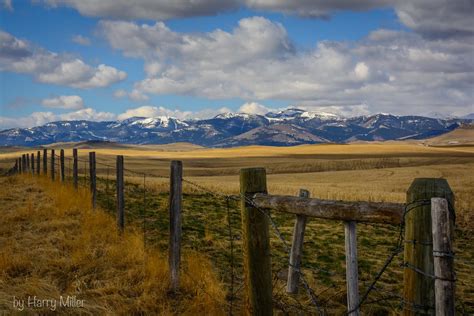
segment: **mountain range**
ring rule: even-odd
[[[430,138],[453,130],[463,124],[472,124],[472,119],[450,118],[444,119],[419,116],[397,116],[389,114],[379,114],[346,118],[331,113],[317,112],[310,112],[295,108],[292,108],[277,112],[272,112],[262,115],[239,113],[230,113],[220,114],[210,119],[194,120],[180,120],[176,118],[164,116],[147,118],[143,117],[134,117],[119,121],[106,121],[100,122],[80,120],[51,122],[44,125],[30,128],[16,128],[0,131],[0,146],[36,146],[59,142],[75,142],[96,140],[132,144],[162,144],[178,142],[187,142],[210,147],[227,147],[249,145],[262,145],[285,146],[320,143],[344,143],[356,141],[374,141]]]

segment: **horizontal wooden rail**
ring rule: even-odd
[[[395,224],[400,224],[403,216],[404,208],[404,204],[395,203],[350,201],[326,200],[288,196],[268,195],[259,193],[253,196],[253,201],[256,206],[263,209],[272,209],[277,211],[309,216],[332,220],[350,221]]]

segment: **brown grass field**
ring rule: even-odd
[[[2,316],[19,313],[12,303],[13,296],[20,300],[29,297],[57,299],[57,306],[50,305],[40,308],[25,308],[24,314],[38,314],[42,315],[63,314],[115,315],[148,314],[170,315],[177,314],[221,314],[224,303],[223,289],[208,260],[195,252],[184,253],[184,264],[192,277],[184,274],[180,293],[173,295],[168,293],[168,279],[167,260],[164,254],[155,250],[144,250],[143,236],[133,229],[129,229],[122,235],[118,234],[113,217],[99,210],[92,211],[89,190],[81,189],[78,193],[70,186],[60,186],[43,177],[39,179],[28,176],[1,177],[0,208],[1,213],[0,230],[0,308]],[[84,300],[82,308],[59,306],[59,298],[69,296]]]
[[[86,159],[88,151],[92,150],[96,152],[98,164],[97,171],[103,182],[98,184],[108,187],[114,176],[115,155],[125,155],[125,168],[149,174],[146,187],[159,195],[155,198],[161,203],[148,216],[154,231],[153,235],[147,237],[162,253],[166,248],[166,221],[151,218],[166,218],[166,194],[168,187],[168,180],[152,177],[168,175],[170,160],[182,160],[184,165],[184,177],[213,191],[229,194],[237,194],[239,190],[238,175],[242,167],[266,167],[268,176],[268,190],[270,194],[280,194],[295,195],[301,187],[310,190],[312,198],[404,202],[407,189],[415,177],[446,178],[455,194],[456,220],[456,231],[455,235],[458,311],[469,314],[474,312],[474,279],[472,275],[474,263],[474,147],[469,145],[443,146],[428,146],[426,142],[406,142],[364,143],[345,145],[308,145],[293,147],[273,147],[255,146],[226,149],[208,149],[186,144],[154,146],[116,146],[109,144],[105,147],[79,145],[80,158]],[[339,314],[343,312],[345,298],[344,279],[344,237],[342,224],[320,220],[312,220],[308,223],[304,259],[310,267],[320,267],[337,272],[335,276],[311,274],[308,280],[325,303],[329,314]],[[396,227],[374,227],[370,225],[359,225],[359,241],[361,292],[381,266],[396,238]],[[189,208],[191,224],[203,223],[205,229],[210,225],[223,225],[223,219],[216,215],[209,196],[193,195],[195,188],[185,184],[185,193],[189,195],[189,203],[185,194],[185,205]],[[219,269],[224,265],[218,257],[229,247],[218,236],[206,231],[203,236],[190,234],[190,248],[206,253],[220,276],[216,284],[229,282]],[[400,293],[403,270],[395,264],[380,282],[381,288]],[[365,309],[364,313],[370,315],[397,314],[396,299],[388,304],[382,303]],[[286,238],[290,239],[294,217],[276,214],[276,218]],[[12,159],[23,152],[5,150],[0,155],[0,168],[6,169],[12,165]],[[284,266],[286,259],[272,238],[276,262]],[[143,181],[142,177],[127,172],[127,182],[138,186]],[[74,144],[55,144],[54,149],[64,148],[68,157]],[[105,210],[111,202],[106,195],[101,202]],[[284,286],[284,281],[278,280],[275,287]],[[86,167],[81,162],[80,167],[82,174]],[[43,204],[35,203],[35,209],[41,208]],[[138,205],[141,200],[140,195],[135,198]],[[24,152],[37,152],[35,148]],[[225,295],[225,290],[221,289],[220,295]],[[289,302],[283,297],[280,302]],[[27,181],[22,178],[13,181]],[[11,242],[8,237],[4,242]],[[134,199],[131,192],[130,201]]]

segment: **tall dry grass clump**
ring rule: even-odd
[[[185,253],[183,267],[188,273],[182,273],[182,289],[177,293],[169,294],[168,267],[166,256],[158,251],[145,249],[142,236],[132,228],[127,228],[123,234],[118,234],[114,218],[98,209],[91,209],[90,195],[87,189],[74,190],[73,186],[54,183],[45,177],[17,176],[0,179],[0,212],[0,311],[8,314],[17,312],[18,308],[13,305],[13,299],[24,300],[35,296],[39,299],[58,299],[69,296],[83,301],[83,307],[56,306],[54,312],[64,314],[164,314],[224,314],[225,293],[209,261],[198,253]],[[24,309],[34,313],[53,313],[52,306]]]

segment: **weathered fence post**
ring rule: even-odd
[[[26,154],[26,169],[29,173],[31,169],[30,160],[30,154],[28,154],[30,153]]]
[[[345,245],[346,267],[346,274],[347,296],[347,308],[350,313],[349,315],[359,315],[359,311],[358,307],[359,301],[358,274],[357,240],[356,225],[356,221],[344,221],[345,235]]]
[[[436,315],[455,315],[455,284],[454,261],[454,255],[452,249],[452,242],[453,234],[452,230],[453,224],[450,219],[448,201],[443,198],[431,198],[431,214],[432,222],[433,244],[434,269],[435,281],[435,299]]]
[[[433,247],[432,243],[433,239],[431,217],[431,198],[435,197],[439,197],[447,199],[449,205],[452,210],[454,203],[454,195],[449,185],[445,179],[425,178],[417,178],[413,182],[407,192],[407,207],[405,215],[404,278],[404,289],[403,293],[404,307],[403,315],[434,315],[435,311],[433,252]]]
[[[43,149],[43,174],[46,175],[47,173],[47,149]]]
[[[95,152],[89,152],[89,161],[90,181],[90,189],[92,197],[92,204],[93,208],[96,208],[96,193],[97,195],[96,188],[96,157]]]
[[[255,207],[252,203],[252,198],[255,193],[267,193],[266,178],[266,172],[264,168],[248,168],[240,170],[240,178],[241,206],[243,238],[244,267],[245,283],[246,287],[247,313],[253,315],[272,315],[273,311],[272,304],[272,277],[269,232],[269,221],[265,210],[261,210]]]
[[[65,162],[64,151],[62,148],[60,151],[60,172],[61,182],[65,183]]]
[[[287,292],[294,294],[298,293],[298,286],[301,269],[301,259],[303,247],[304,237],[307,218],[305,215],[296,215],[296,221],[294,227],[292,243],[291,251],[289,261],[289,266],[287,284]],[[305,198],[309,198],[310,194],[309,191],[300,188],[299,197]]]
[[[31,153],[31,172],[33,176],[35,173],[35,157],[34,153]]]
[[[54,176],[55,177],[54,173],[55,171],[54,154],[54,149],[51,149],[51,180],[55,181],[54,180]]]
[[[21,158],[17,158],[18,172],[19,173],[21,174],[22,170],[21,169]]]
[[[117,213],[117,225],[121,233],[124,229],[124,161],[123,156],[119,155],[116,159],[116,179]]]
[[[38,176],[40,174],[40,170],[41,152],[39,151],[37,151],[37,166],[36,171]]]
[[[181,250],[181,236],[182,232],[181,221],[182,199],[182,185],[183,167],[181,161],[171,161],[170,170],[170,184],[169,207],[170,232],[169,247],[169,253],[168,257],[170,273],[170,282],[171,290],[174,291],[178,290],[179,285]]]
[[[75,189],[78,189],[78,152],[77,148],[73,148],[73,184]]]

